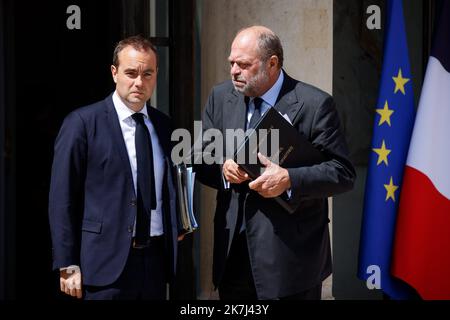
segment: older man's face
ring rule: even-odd
[[[265,90],[269,80],[268,71],[268,67],[266,62],[261,61],[257,46],[256,36],[243,34],[237,36],[235,40],[233,41],[230,54],[228,59],[230,64],[230,72],[234,87],[239,92],[247,96],[254,97],[262,95]]]

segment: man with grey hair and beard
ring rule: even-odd
[[[214,246],[213,281],[221,299],[320,299],[323,280],[331,274],[332,269],[328,222],[328,197],[351,190],[355,177],[355,171],[348,158],[348,150],[332,97],[319,89],[289,77],[283,69],[283,49],[279,38],[274,32],[264,26],[253,26],[240,30],[232,43],[229,58],[231,79],[214,87],[206,104],[202,118],[204,130],[217,129],[223,133],[225,146],[225,133],[227,129],[249,129],[271,107],[288,116],[296,130],[325,155],[326,160],[318,165],[305,167],[283,168],[259,154],[259,160],[265,168],[261,176],[252,181],[233,159],[224,159],[223,165],[219,164],[210,165],[204,164],[196,166],[197,176],[201,182],[218,190],[214,224]],[[284,196],[297,210],[291,215],[275,202],[273,197]]]

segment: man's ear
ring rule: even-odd
[[[116,67],[117,66],[111,65],[111,71],[114,82],[117,83],[117,73],[118,71]]]
[[[269,64],[270,68],[276,67],[275,68],[279,67],[278,66],[278,63],[279,61],[277,56],[273,55],[272,55],[269,60]]]

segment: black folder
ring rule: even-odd
[[[274,162],[284,168],[289,168],[305,166],[311,166],[326,161],[326,156],[309,142],[305,136],[300,133],[275,109],[271,107],[261,118],[253,130],[248,131],[244,141],[237,149],[234,156],[234,160],[253,180],[261,175],[262,165],[257,157],[257,153],[260,152]],[[274,199],[291,214],[297,209],[287,199],[287,195],[283,194]],[[274,133],[273,129],[278,129],[279,141],[279,145],[276,151],[274,147],[270,142]],[[277,157],[279,161],[274,161]]]

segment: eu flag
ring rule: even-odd
[[[364,207],[359,252],[358,276],[378,288],[393,299],[405,299],[409,297],[409,288],[399,280],[391,276],[391,259],[400,190],[415,115],[413,91],[403,13],[402,0],[388,0],[382,73],[375,115],[373,134],[365,190]]]

